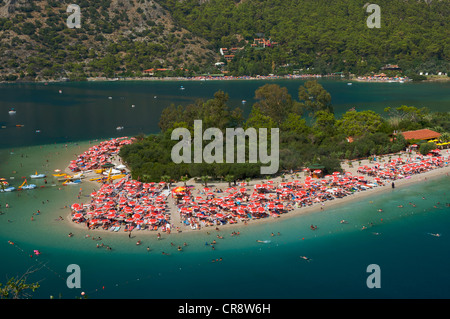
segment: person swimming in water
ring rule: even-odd
[[[309,262],[310,260],[311,262],[311,259],[305,256],[298,256],[301,258]]]
[[[431,235],[436,237],[440,237],[441,235],[438,233],[428,233]]]

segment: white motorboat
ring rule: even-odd
[[[11,187],[13,186],[2,189],[0,187],[0,192],[11,192],[15,190],[15,187]]]
[[[23,186],[20,188],[24,190],[33,189],[37,187],[35,184],[28,184]]]
[[[30,178],[35,179],[41,178],[45,178],[47,176],[44,174],[37,174],[37,171],[35,174],[31,175],[30,174]]]
[[[72,180],[74,181],[69,181],[62,184],[64,185],[77,185],[81,183],[81,180]]]
[[[11,108],[8,113],[11,115],[12,115],[16,114],[16,110],[13,108]]]

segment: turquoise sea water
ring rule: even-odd
[[[0,85],[0,122],[7,127],[0,130],[0,175],[17,187],[25,176],[38,172],[48,174],[47,184],[42,180],[33,180],[39,187],[33,190],[0,194],[0,282],[25,272],[29,267],[44,263],[45,267],[30,276],[30,281],[42,280],[40,288],[33,294],[34,298],[76,298],[83,291],[91,298],[371,298],[449,298],[450,236],[449,177],[445,176],[418,184],[393,190],[321,212],[247,226],[241,225],[233,230],[240,231],[240,236],[231,236],[231,229],[219,231],[224,239],[216,238],[217,232],[211,229],[210,233],[186,233],[166,235],[159,241],[153,236],[144,236],[137,231],[131,240],[126,233],[89,233],[94,236],[103,236],[100,242],[85,237],[87,230],[73,227],[67,219],[70,210],[64,207],[76,202],[81,186],[83,200],[96,187],[90,184],[62,187],[51,175],[55,169],[63,169],[92,143],[98,143],[92,139],[155,132],[160,110],[171,103],[187,103],[198,98],[210,98],[218,88],[230,93],[231,102],[240,106],[243,98],[251,105],[255,89],[264,83],[260,81],[199,82],[109,83],[85,83]],[[356,83],[348,87],[345,82],[326,81],[322,84],[332,93],[335,109],[343,111],[352,106],[381,110],[386,106],[406,105],[427,106],[434,110],[449,110],[448,84],[404,84]],[[368,289],[366,267],[371,264],[379,264],[381,271],[381,289]],[[68,289],[66,267],[75,263],[81,267],[81,289]],[[278,81],[294,95],[301,81]],[[8,107],[15,107],[18,113],[12,118],[7,113]],[[96,248],[97,243],[103,243],[114,249]],[[180,252],[175,248],[185,242],[189,245]],[[30,257],[35,249],[41,250],[42,255]],[[120,133],[114,129],[121,124],[126,128]],[[309,230],[310,224],[318,225],[318,231]],[[215,251],[207,244],[215,239]],[[25,124],[20,129],[13,126],[18,123]],[[309,256],[309,262],[299,256]],[[180,84],[187,89],[178,91]],[[56,221],[60,215],[66,220]],[[349,224],[339,223],[344,218]],[[271,241],[259,244],[257,240]],[[142,245],[134,244],[140,239]]]
[[[449,176],[403,188],[390,189],[385,193],[321,212],[279,220],[273,223],[264,223],[247,226],[241,225],[233,230],[241,232],[239,236],[231,236],[232,228],[217,232],[225,238],[218,240],[216,231],[211,228],[210,233],[185,233],[166,235],[159,242],[154,236],[145,236],[136,231],[130,239],[126,233],[89,233],[103,238],[100,242],[85,237],[87,230],[70,227],[68,220],[56,221],[59,216],[66,217],[69,212],[64,206],[76,202],[80,186],[66,187],[54,186],[51,176],[46,186],[41,180],[37,185],[46,187],[33,190],[0,194],[0,201],[4,214],[0,216],[0,254],[4,262],[0,263],[0,273],[2,277],[18,275],[41,262],[45,262],[45,268],[30,276],[30,280],[42,280],[41,287],[34,293],[34,298],[74,298],[84,291],[91,298],[287,298],[448,298],[450,256],[447,251],[450,246],[450,208],[445,205],[449,200]],[[49,174],[89,144],[84,143],[57,144],[18,148],[12,154],[3,152],[1,174],[7,177],[27,175],[35,169]],[[68,289],[66,285],[66,267],[75,263],[81,267],[81,289]],[[381,269],[381,289],[370,289],[366,287],[367,267],[371,264],[378,264]],[[82,199],[96,187],[82,183]],[[96,248],[96,243],[103,243],[114,249]],[[189,245],[180,252],[175,248],[185,242]],[[34,249],[40,250],[43,255],[30,257]],[[210,243],[216,239],[215,251],[204,243]],[[312,224],[318,225],[318,230],[312,231],[308,228]],[[341,219],[347,220],[349,224],[340,224]],[[142,240],[140,247],[135,244],[138,239]],[[310,261],[303,260],[300,256],[307,256]],[[436,237],[431,235],[439,232],[442,236]],[[258,244],[257,240],[271,241]],[[33,216],[39,208],[41,214]],[[66,236],[73,231],[74,237]],[[408,202],[416,204],[414,209]],[[222,261],[212,262],[221,257]],[[401,203],[405,208],[397,208]],[[5,208],[7,202],[11,208]]]
[[[100,82],[64,83],[0,84],[0,125],[7,127],[0,130],[0,148],[30,145],[39,145],[57,142],[79,141],[97,138],[106,138],[143,133],[146,134],[159,132],[158,123],[162,109],[173,103],[177,105],[186,105],[200,99],[211,99],[216,91],[222,90],[230,95],[229,107],[241,107],[247,115],[254,102],[255,90],[266,83],[274,83],[287,88],[294,99],[298,99],[298,88],[306,81],[302,80],[234,80],[232,81],[192,81]],[[336,116],[355,106],[357,110],[373,110],[382,114],[386,106],[396,107],[404,105],[428,108],[433,111],[448,111],[450,103],[450,82],[438,83],[354,83],[349,87],[345,81],[327,80],[319,81],[331,95]],[[14,116],[8,115],[8,110],[13,107],[18,111]],[[125,127],[121,132],[115,129],[120,126]],[[248,101],[242,105],[242,100]],[[179,90],[182,85],[185,89]],[[24,127],[15,127],[19,124]]]

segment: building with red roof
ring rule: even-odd
[[[408,140],[429,140],[437,138],[438,138],[442,135],[440,133],[427,129],[422,129],[418,130],[402,132],[401,133],[407,141]]]

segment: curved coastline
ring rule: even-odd
[[[222,230],[232,231],[253,225],[268,223],[273,223],[300,216],[314,213],[330,211],[334,208],[344,205],[372,196],[386,192],[392,191],[390,182],[386,182],[385,186],[379,186],[363,191],[359,191],[341,198],[337,198],[319,203],[315,203],[310,206],[295,208],[285,213],[280,214],[278,218],[268,217],[252,220],[245,222],[240,221],[233,224],[227,223],[223,225],[216,225],[193,230],[188,226],[183,225],[180,220],[178,209],[172,199],[168,199],[168,210],[171,215],[170,223],[172,231],[168,234],[165,231],[164,234],[181,236],[187,233],[204,233],[214,231],[216,226]],[[445,175],[449,176],[450,170],[448,163],[446,166],[410,176],[409,178],[404,178],[395,180],[396,188],[402,188],[419,183],[441,177]],[[92,229],[88,229],[85,223],[77,223],[72,221],[72,211],[66,215],[66,222],[68,230],[84,230],[90,233],[101,234],[108,234],[112,232],[100,227]],[[147,230],[134,230],[134,233],[147,237],[155,237],[163,231],[151,231]],[[348,164],[341,164],[344,170],[357,176],[357,167],[349,167]],[[225,189],[229,186],[226,181],[221,183],[214,183],[208,187],[214,188]],[[200,184],[192,185],[193,187],[192,192],[201,190],[204,186]],[[265,181],[252,180],[247,187],[251,187],[259,182],[263,183]],[[282,182],[281,176],[273,179],[274,185]],[[407,158],[408,154],[403,152],[400,154],[394,156]],[[359,166],[362,166],[370,164],[368,160],[363,160]],[[90,185],[99,186],[97,182],[86,180]],[[182,182],[172,184],[172,189],[182,185]],[[128,233],[121,229],[120,233],[124,234]],[[71,172],[66,166],[66,173]],[[180,232],[173,229],[180,227]],[[446,151],[447,157],[449,151]]]
[[[390,185],[383,186],[357,193],[346,197],[325,202],[323,207],[318,203],[308,207],[297,208],[287,213],[283,214],[278,218],[267,217],[251,221],[245,225],[242,221],[236,224],[227,224],[219,226],[220,230],[233,230],[242,229],[242,227],[250,227],[255,224],[272,223],[309,214],[322,212],[323,213],[340,206],[348,204],[372,196],[392,191]],[[402,187],[402,188],[410,186],[416,183],[435,179],[441,177],[446,174],[450,174],[450,167],[448,166],[443,168],[416,175],[409,179],[395,180],[396,188]],[[67,213],[67,220],[68,230],[73,229],[84,230],[100,234],[111,233],[110,231],[99,228],[88,230],[84,224],[78,224],[71,221],[70,218],[71,213]],[[170,233],[170,235],[181,235],[187,233],[205,233],[214,230],[214,227],[203,227],[197,230],[193,230],[186,226],[180,233],[174,232]],[[156,237],[158,232],[145,230],[143,231],[138,231],[139,235]]]

